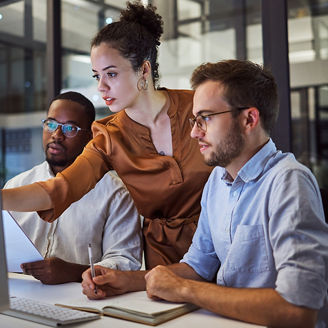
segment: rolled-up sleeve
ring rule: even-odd
[[[139,270],[142,263],[142,243],[141,224],[140,217],[136,209],[129,193],[123,185],[120,187],[116,185],[113,191],[107,211],[107,220],[104,228],[102,245],[103,249],[103,255],[101,261],[95,264],[104,266],[109,268],[121,270]]]
[[[328,243],[327,236],[328,230],[327,225],[324,221],[324,217],[319,190],[312,176],[305,171],[293,169],[282,173],[275,182],[274,193],[269,211],[269,232],[277,271],[276,290],[284,299],[293,304],[319,310],[323,305],[327,297],[328,279]]]

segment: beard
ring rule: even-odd
[[[54,166],[66,167],[67,166],[70,164],[66,159],[62,159],[58,160],[47,157],[46,160],[51,167]]]
[[[216,145],[215,150],[211,153],[209,158],[205,159],[205,163],[210,166],[218,166],[225,167],[231,163],[233,159],[239,156],[244,146],[245,142],[243,137],[241,133],[239,122],[235,120],[232,126],[230,131],[223,140]]]
[[[45,158],[48,163],[51,167],[66,167],[70,165],[71,164],[67,155],[67,148],[60,142],[49,142],[45,148]],[[61,150],[61,154],[57,155],[51,154],[50,150],[49,149],[51,145],[53,145],[57,147],[57,148]]]

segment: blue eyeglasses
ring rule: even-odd
[[[44,119],[43,121],[42,119],[43,129],[50,133],[54,133],[60,126],[63,134],[67,137],[71,138],[76,136],[79,131],[90,131],[86,129],[83,129],[74,124],[69,123],[65,123],[65,124],[57,122],[56,120],[50,119]]]

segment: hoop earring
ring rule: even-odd
[[[146,79],[142,78],[140,78],[137,83],[137,87],[138,91],[143,91],[141,90],[146,91],[148,88],[148,81]]]

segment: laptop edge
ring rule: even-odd
[[[4,232],[2,216],[2,198],[1,189],[0,191],[0,311],[3,311],[9,309],[9,302],[8,281],[7,264],[5,248]]]

